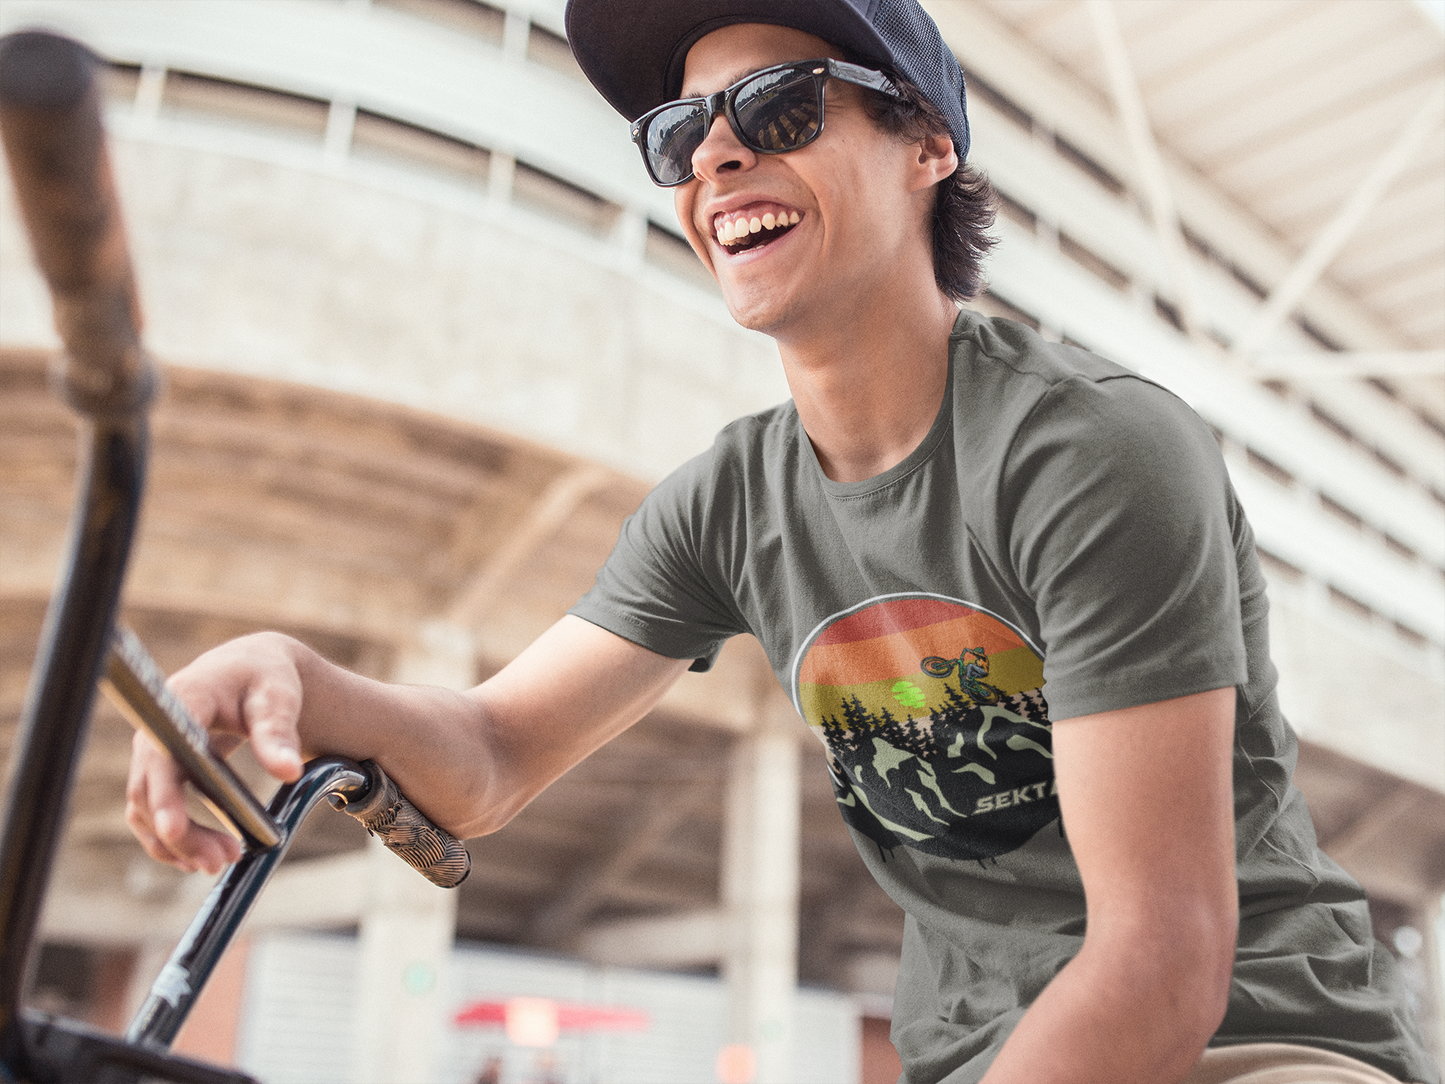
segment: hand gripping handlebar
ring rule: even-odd
[[[266,849],[282,841],[283,830],[223,761],[211,754],[206,734],[165,685],[161,672],[136,636],[125,627],[115,629],[102,687],[123,714],[173,755],[211,808],[251,849]],[[470,858],[463,844],[420,812],[373,761],[364,761],[369,785],[363,790],[347,790],[330,795],[332,806],[356,818],[388,848],[441,888],[459,886],[470,872]]]

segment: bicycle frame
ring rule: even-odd
[[[471,867],[464,846],[419,813],[375,764],[325,756],[308,763],[297,783],[284,785],[265,809],[209,747],[205,730],[190,718],[135,635],[114,622],[145,483],[148,409],[160,380],[141,344],[138,300],[104,142],[92,54],[78,43],[44,32],[27,30],[0,40],[0,133],[37,262],[49,285],[65,354],[53,374],[57,390],[82,416],[82,470],[62,570],[47,613],[17,738],[0,843],[0,1081],[130,1084],[157,1079],[198,1084],[256,1084],[250,1076],[172,1054],[167,1050],[261,889],[281,861],[304,818],[323,798],[357,818],[391,850],[443,888],[459,885]],[[223,821],[244,841],[243,856],[222,875],[161,972],[123,1039],[21,1006],[36,929],[99,679],[126,716],[167,750]]]

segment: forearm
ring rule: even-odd
[[[490,744],[485,710],[477,697],[468,693],[432,686],[391,684],[367,678],[339,667],[297,641],[288,640],[286,648],[294,658],[304,691],[298,722],[302,756],[307,759],[325,753],[377,761],[412,801],[436,823],[461,838],[493,831],[503,823],[487,824],[480,811],[502,804],[500,790],[506,785],[489,770],[498,760]]]
[[[223,757],[247,740],[265,771],[286,782],[299,778],[303,759],[326,753],[377,761],[418,808],[437,824],[463,839],[500,829],[550,782],[646,713],[689,662],[664,657],[577,618],[563,618],[493,678],[469,692],[378,682],[338,667],[298,641],[278,633],[253,634],[218,646],[172,676],[171,687],[210,735],[213,749]],[[187,814],[183,775],[174,761],[150,739],[136,740],[127,787],[127,821],[149,855],[185,869],[215,872],[238,857],[239,847],[231,836],[196,823]]]
[[[291,640],[305,694],[299,723],[306,753],[330,752],[378,761],[419,808],[439,824],[463,839],[500,829],[550,783],[645,714],[690,662],[663,657],[574,617],[564,617],[491,679],[466,693],[425,686],[384,684],[350,673]]]
[[[1184,921],[1161,936],[1088,942],[1075,959],[1057,974],[1021,1020],[983,1081],[987,1084],[1174,1084],[1193,1068],[1225,1012],[1233,954],[1210,946],[1233,945],[1232,915],[1203,916],[1195,923]]]

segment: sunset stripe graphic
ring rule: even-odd
[[[823,626],[803,651],[794,682],[799,709],[810,726],[820,727],[826,717],[839,717],[844,701],[855,697],[874,715],[886,708],[894,718],[920,717],[945,699],[945,682],[957,687],[958,676],[939,678],[925,673],[920,663],[928,656],[955,661],[964,651],[981,648],[989,661],[988,683],[1006,695],[1040,688],[1043,683],[1042,659],[1022,635],[997,616],[952,599],[918,595],[891,597],[871,602]]]

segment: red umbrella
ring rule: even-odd
[[[638,1031],[646,1030],[650,1023],[649,1015],[641,1010],[609,1005],[592,1005],[552,1001],[548,999],[526,997],[497,1001],[478,1001],[465,1006],[454,1015],[453,1022],[458,1025],[491,1026],[501,1025],[515,1031],[521,1017],[544,1017],[555,1021],[555,1031],[589,1031],[593,1030]]]

